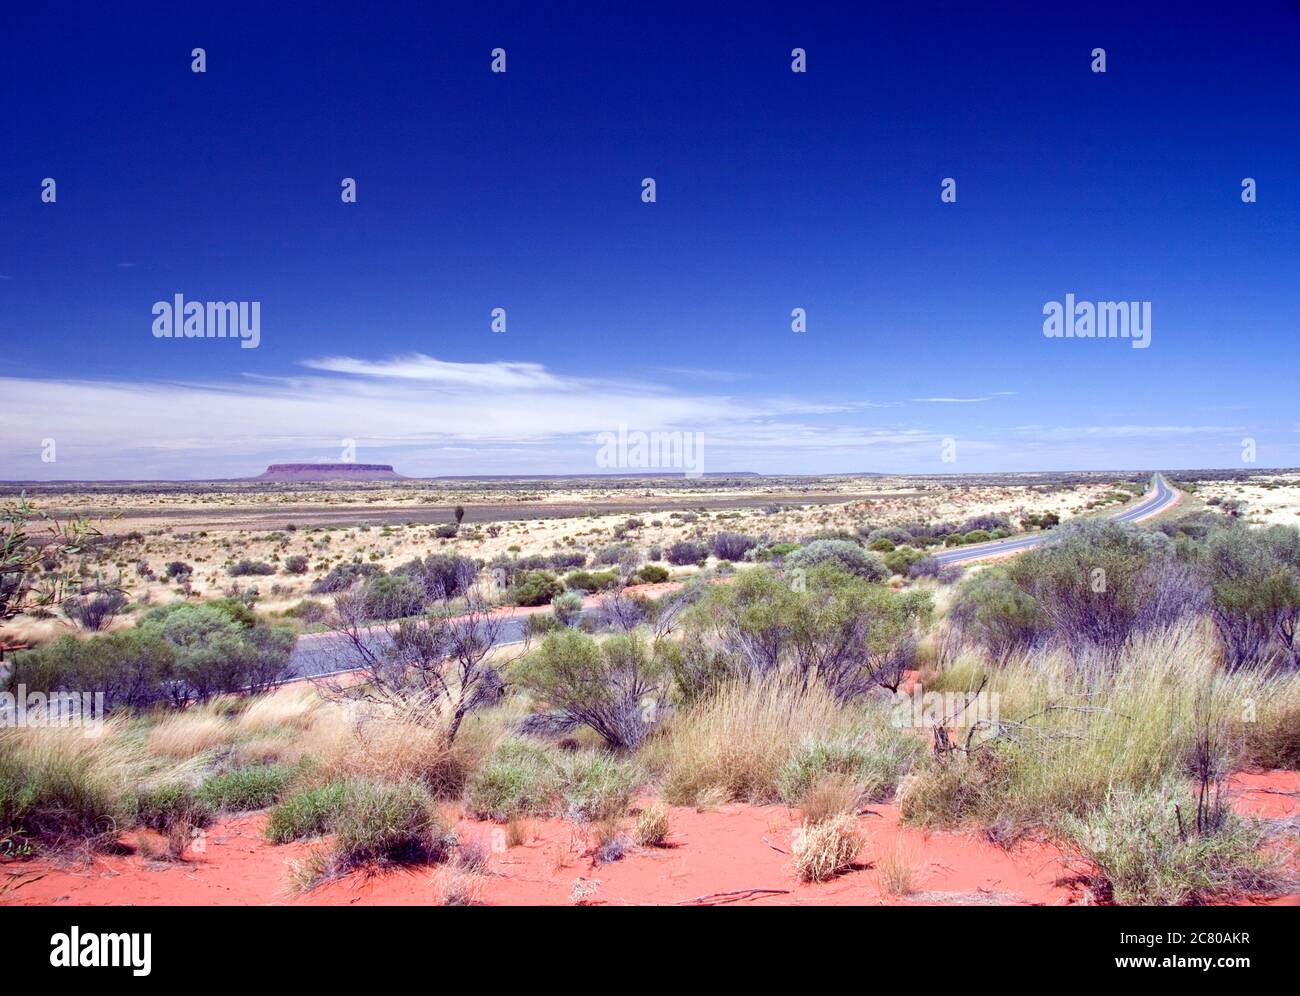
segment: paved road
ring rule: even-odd
[[[943,564],[964,564],[986,559],[1000,557],[1026,550],[1051,540],[1054,534],[1051,530],[991,542],[946,550],[934,556]],[[1179,499],[1179,492],[1169,486],[1162,474],[1156,473],[1153,478],[1153,487],[1135,504],[1125,508],[1111,516],[1115,521],[1128,522],[1138,522],[1160,513],[1175,505]]]
[[[359,655],[344,635],[333,633],[321,633],[301,636],[289,660],[289,681],[317,677],[356,669],[360,664]],[[1004,556],[1031,548],[1052,539],[1054,532],[1048,531],[973,546],[956,548],[935,555],[942,564],[964,564],[988,558]],[[1117,521],[1136,522],[1164,511],[1177,502],[1179,495],[1158,472],[1153,479],[1153,488],[1137,503],[1113,515]],[[502,646],[523,641],[527,625],[527,615],[514,615],[502,621],[496,645]],[[371,631],[377,647],[385,637],[383,627]],[[589,598],[583,616],[593,612],[595,600]]]

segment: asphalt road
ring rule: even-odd
[[[312,678],[354,670],[360,665],[359,654],[344,635],[333,633],[321,633],[301,636],[289,660],[289,681]],[[1053,532],[1048,531],[981,544],[947,550],[934,555],[942,564],[962,564],[1013,554],[1052,540]],[[1160,473],[1153,477],[1153,488],[1139,502],[1112,515],[1116,521],[1137,522],[1162,512],[1177,502],[1179,493],[1170,487]],[[503,620],[496,644],[500,646],[521,642],[526,633],[527,617],[517,615]],[[376,643],[385,639],[384,627],[377,627],[371,634]],[[583,614],[593,611],[587,607]]]
[[[1021,552],[1050,541],[1054,534],[1051,530],[974,545],[954,548],[935,554],[935,558],[943,564],[964,564]],[[1113,514],[1110,518],[1122,522],[1138,522],[1167,510],[1177,502],[1180,493],[1168,485],[1162,474],[1156,473],[1153,479],[1153,488],[1145,494],[1140,501]]]

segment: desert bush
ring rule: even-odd
[[[376,576],[367,582],[363,590],[364,609],[368,617],[377,620],[393,620],[416,616],[422,611],[426,603],[426,597],[423,587],[411,578],[394,574]]]
[[[965,533],[963,537],[964,545],[969,544],[975,544],[989,542],[992,538],[990,531],[979,529],[975,529]]]
[[[521,738],[509,738],[501,743],[494,753],[470,780],[466,798],[467,810],[475,816],[503,822],[519,817],[548,815],[553,811],[562,789],[561,771],[553,760],[551,751],[536,742]]]
[[[1166,627],[1181,617],[1199,612],[1206,602],[1205,586],[1192,571],[1176,559],[1172,542],[1165,535],[1111,520],[1081,520],[1060,529],[1055,543],[1033,549],[1009,562],[1006,575],[1037,602],[1052,623],[1055,636],[1076,653],[1089,646],[1114,655],[1131,634]]]
[[[533,694],[544,707],[562,713],[572,721],[590,727],[613,748],[636,747],[654,727],[655,719],[664,704],[675,646],[662,642],[651,643],[641,631],[613,635],[600,642],[585,633],[566,630],[547,635],[539,649],[520,660],[510,672],[510,679]]]
[[[816,540],[785,557],[786,567],[808,570],[824,564],[834,564],[849,573],[869,581],[884,581],[889,575],[881,559],[852,542],[844,540]]]
[[[224,599],[197,605],[175,603],[150,609],[142,618],[137,628],[141,633],[166,640],[175,653],[174,669],[164,685],[174,705],[183,706],[192,701],[205,701],[217,694],[246,690],[255,693],[265,690],[284,676],[289,658],[297,639],[292,630],[256,623],[248,609],[237,601]]]
[[[892,541],[887,538],[882,537],[871,541],[868,545],[868,549],[873,552],[880,553],[891,553],[895,551],[896,545]]]
[[[1203,550],[1190,552],[1210,585],[1212,617],[1224,644],[1229,668],[1279,661],[1300,668],[1300,544],[1300,531],[1283,525],[1257,531],[1238,523],[1212,531]]]
[[[555,597],[563,592],[564,586],[552,573],[544,571],[528,571],[516,577],[509,591],[510,600],[515,604],[523,607],[546,605]]]
[[[978,514],[965,520],[956,530],[968,535],[973,531],[991,533],[1000,530],[1011,532],[1011,524],[1009,518],[1003,515],[991,514]],[[968,542],[973,542],[968,537]]]
[[[108,712],[121,708],[143,708],[170,698],[167,683],[173,679],[176,662],[176,648],[161,637],[137,629],[81,640],[71,636],[63,636],[44,646],[16,654],[2,686],[12,693],[22,684],[29,692],[103,695],[103,709]]]
[[[1274,891],[1278,869],[1277,859],[1268,855],[1259,826],[1226,812],[1220,824],[1198,831],[1191,819],[1197,800],[1175,784],[1161,784],[1141,791],[1123,790],[1110,793],[1098,808],[1082,816],[1064,816],[1061,830],[1094,870],[1093,889],[1100,899],[1120,905],[1184,905],[1226,900]]]
[[[283,565],[285,573],[293,575],[301,575],[306,574],[310,566],[310,562],[307,556],[300,554],[295,554],[286,558]]]
[[[310,599],[304,599],[286,611],[285,615],[295,618],[309,625],[324,622],[328,616],[328,607],[322,602]]]
[[[684,540],[672,544],[665,552],[665,559],[671,564],[679,566],[702,564],[707,560],[709,550],[702,544]]]
[[[471,590],[463,604],[442,601],[418,619],[403,619],[383,627],[382,635],[377,636],[366,613],[363,598],[357,593],[344,593],[336,599],[334,628],[346,641],[348,663],[359,680],[329,682],[323,687],[331,699],[383,705],[400,711],[405,719],[437,731],[449,745],[455,740],[466,716],[472,711],[498,702],[504,692],[499,669],[508,663],[500,650],[510,617],[490,610],[484,597]],[[556,581],[552,596],[560,591]]]
[[[884,557],[883,563],[890,573],[904,576],[908,576],[913,565],[921,561],[925,556],[922,552],[910,547],[901,547]]]
[[[865,537],[868,546],[882,540],[894,547],[911,544],[914,536],[907,529],[899,527],[882,527],[869,530]]]
[[[243,559],[227,568],[227,573],[231,576],[265,576],[274,574],[276,570],[272,564]]]
[[[660,566],[653,564],[646,564],[639,569],[636,576],[636,580],[641,583],[648,584],[655,584],[665,582],[669,579],[670,575],[668,570]]]
[[[312,584],[309,591],[313,594],[326,594],[346,591],[360,580],[368,579],[383,573],[378,565],[366,563],[337,564],[322,578]]]
[[[562,625],[567,627],[576,624],[583,609],[583,599],[581,593],[574,591],[565,591],[551,599],[551,608],[555,619]]]
[[[930,595],[917,591],[900,594],[844,572],[833,563],[810,570],[799,586],[763,567],[745,571],[732,584],[712,586],[695,606],[683,615],[686,642],[697,641],[720,649],[737,662],[741,673],[762,676],[788,666],[806,681],[823,684],[844,700],[862,694],[881,679],[893,685],[900,663],[914,652],[914,630],[930,616]]]
[[[565,588],[572,591],[593,592],[609,590],[617,586],[619,579],[617,572],[592,572],[584,570],[572,571],[565,577],[564,584]]]
[[[620,564],[629,553],[635,553],[634,548],[629,544],[613,544],[603,548],[595,553],[591,559],[594,564],[607,566]]]
[[[239,812],[266,808],[276,802],[295,772],[290,767],[279,765],[241,768],[213,775],[204,781],[196,793],[196,800],[216,811]]]
[[[442,554],[431,554],[423,559],[415,558],[394,570],[394,574],[406,576],[421,587],[426,601],[437,600],[447,600],[463,596],[476,581],[478,574],[478,564],[472,559],[456,555]]]
[[[457,536],[459,529],[459,525],[454,523],[437,526],[432,533],[436,539],[449,539]]]
[[[269,814],[265,832],[268,839],[279,844],[328,833],[345,804],[351,786],[349,782],[335,781],[295,793],[276,805]]]
[[[1023,652],[1046,641],[1051,631],[1051,621],[1035,600],[998,570],[988,569],[977,573],[962,584],[947,618],[963,639],[986,649],[996,662],[1005,661],[1010,655]]]
[[[34,726],[0,729],[0,838],[22,837],[39,847],[58,847],[81,842],[110,839],[134,821],[136,814],[136,788],[150,771],[150,762],[139,739],[127,735],[124,723],[109,719],[100,737],[88,737],[80,727]]]
[[[866,838],[852,814],[842,814],[819,823],[805,823],[796,834],[791,848],[794,868],[799,877],[805,882],[824,882],[850,869]]]
[[[164,571],[164,578],[178,581],[191,576],[193,571],[192,565],[182,561],[177,560],[168,563]]]
[[[97,585],[90,590],[65,600],[63,607],[66,614],[84,630],[94,632],[106,629],[119,614],[126,609],[129,601],[125,593],[116,588]]]
[[[720,560],[736,561],[742,559],[747,551],[758,545],[759,541],[755,538],[741,533],[724,531],[716,534],[711,542],[711,552]]]

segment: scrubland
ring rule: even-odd
[[[791,528],[783,513],[699,517],[667,528],[620,521],[597,539],[567,526],[576,543],[472,556],[461,535],[388,568],[363,556],[320,566],[315,623],[358,652],[351,674],[279,685],[288,647],[307,623],[238,592],[165,601],[112,613],[113,622],[7,656],[6,689],[104,691],[112,704],[101,727],[27,724],[0,734],[0,902],[55,901],[89,861],[120,875],[120,901],[194,901],[190,883],[220,880],[224,860],[241,864],[240,902],[356,900],[440,902],[1064,902],[1172,904],[1254,901],[1300,893],[1295,847],[1300,816],[1300,531],[1261,525],[1205,501],[1206,481],[1177,517],[1137,527],[1097,518],[1134,491],[1109,481],[1065,492],[1081,513],[1061,526],[1042,518],[1047,502],[1026,503],[1016,519],[993,506],[941,521],[909,506],[890,524],[850,501]],[[935,569],[926,554],[938,546],[1025,528],[1054,530],[1052,542],[1014,559],[960,573]],[[496,647],[483,633],[514,606],[547,605],[529,618],[530,642]],[[942,867],[978,867],[997,867],[986,888],[944,889]],[[177,891],[134,895],[141,861]],[[663,578],[646,566],[667,570],[681,583],[638,596],[636,582]],[[1244,805],[1242,785],[1268,783],[1270,806]],[[574,607],[573,592],[602,594],[599,609]],[[107,901],[113,886],[99,883],[85,901]]]

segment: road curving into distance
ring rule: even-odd
[[[288,664],[289,674],[285,682],[316,678],[353,670],[360,666],[359,654],[342,633],[307,634],[299,638]],[[1013,555],[1052,540],[1052,530],[969,546],[948,549],[934,555],[943,565],[964,564]],[[1161,473],[1153,475],[1152,489],[1137,502],[1111,515],[1115,521],[1140,522],[1176,506],[1182,494],[1169,486]],[[502,621],[496,644],[502,646],[523,642],[527,628],[526,613],[518,613]],[[380,641],[386,635],[382,627],[375,627],[367,633]],[[595,600],[590,598],[583,614],[591,613]]]
[[[964,564],[1006,556],[1033,548],[1051,540],[1053,532],[1049,530],[970,546],[953,548],[934,555],[936,560],[945,565]],[[1138,502],[1111,515],[1112,520],[1122,522],[1140,522],[1169,510],[1181,501],[1181,493],[1170,486],[1161,473],[1157,472],[1153,477],[1152,488]]]

